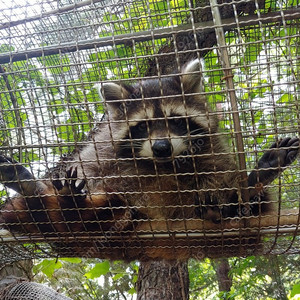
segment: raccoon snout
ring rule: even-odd
[[[172,146],[170,142],[166,139],[162,139],[164,140],[158,140],[153,143],[152,147],[153,155],[156,157],[161,158],[170,157],[172,153]]]

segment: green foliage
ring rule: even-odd
[[[95,265],[89,272],[85,273],[85,276],[89,279],[94,279],[101,276],[101,275],[105,275],[109,272],[110,266],[108,261],[106,261],[99,263],[95,264]]]
[[[190,300],[203,299],[208,299],[212,296],[216,296],[218,292],[218,287],[216,274],[210,259],[204,259],[203,261],[189,260],[189,269],[190,291]]]
[[[292,289],[290,295],[292,297],[299,296],[300,298],[300,283],[296,284],[292,287]]]
[[[53,275],[55,270],[62,268],[62,264],[59,260],[53,259],[44,259],[39,263],[33,266],[33,272],[37,272],[36,273],[40,271],[44,273],[47,277],[51,278]]]
[[[115,12],[107,12],[103,17],[103,24],[107,23],[112,30],[100,32],[99,37],[105,37],[111,35],[121,35],[136,32],[156,29],[157,28],[166,28],[180,24],[189,17],[189,12],[184,9],[187,7],[187,0],[181,0],[168,1],[162,0],[153,0],[148,2],[142,1],[135,1],[126,7],[123,13]],[[142,76],[147,67],[147,62],[162,46],[168,40],[162,39],[160,40],[141,42],[129,42],[122,45],[115,45],[113,49],[109,47],[105,47],[101,48],[95,53],[90,54],[88,60],[92,65],[82,77],[90,82],[96,82],[102,79],[127,79]]]
[[[292,255],[286,256],[281,256],[266,257],[252,256],[245,258],[230,258],[229,261],[231,267],[230,276],[233,282],[230,292],[218,291],[216,272],[213,267],[213,260],[206,259],[203,261],[198,261],[190,260],[189,265],[191,300],[218,299],[254,300],[259,299],[267,299],[271,300],[284,299],[291,299],[300,293],[300,288],[299,284],[300,272],[299,255]]]
[[[57,55],[43,56],[42,58],[38,58],[38,60],[42,65],[46,67],[49,72],[53,74],[59,74],[70,71],[70,60],[67,54],[63,55],[55,54]]]
[[[186,8],[187,4],[185,0],[166,1],[164,0],[152,0],[147,2],[141,1],[135,1],[130,5],[125,8],[124,15],[120,18],[119,13],[113,13],[109,12],[104,15],[103,21],[113,25],[112,31],[115,35],[133,32],[143,31],[156,28],[166,27],[172,24],[174,25],[181,24],[184,19],[188,17],[188,13],[182,10]],[[107,36],[107,31],[102,34]],[[172,15],[172,19],[171,21],[170,15]]]
[[[61,258],[57,260],[51,260],[47,259],[37,262],[34,267],[35,279],[37,281],[48,282],[54,289],[55,287],[68,296],[75,300],[90,299],[99,299],[110,300],[125,299],[131,299],[135,293],[134,282],[136,282],[138,265],[136,263],[126,264],[120,261],[111,262],[92,259],[66,258]]]
[[[5,44],[1,44],[0,47],[0,53],[12,52],[16,49],[11,45]]]

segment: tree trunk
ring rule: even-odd
[[[9,276],[13,276],[25,279],[29,281],[33,280],[32,279],[32,265],[33,265],[31,260],[23,260],[21,261],[17,261],[12,263],[8,263],[1,266],[0,267],[0,280],[1,280]]]
[[[141,262],[140,265],[137,284],[136,283],[137,291],[137,300],[158,300],[162,299],[167,300],[189,300],[189,280],[188,273],[187,262],[181,262],[173,260],[170,261],[166,260],[158,261]]]
[[[230,266],[227,258],[222,258],[224,259],[215,259],[214,261],[216,272],[217,277],[218,281],[219,291],[230,291],[232,284],[232,280],[229,274],[230,270]]]
[[[32,260],[21,260],[23,261],[18,261],[1,265],[0,268],[0,300],[1,298],[2,300],[5,295],[7,289],[9,289],[16,284],[17,284],[23,281],[31,281],[32,279]]]

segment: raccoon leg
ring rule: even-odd
[[[41,199],[39,195],[47,193],[48,189],[49,190],[47,185],[39,181],[35,181],[33,176],[26,168],[10,158],[4,156],[0,156],[0,181],[6,186],[18,192],[16,196],[9,200],[1,207],[0,214],[0,222],[9,229],[13,231],[31,233],[36,233],[40,231],[45,232],[53,231],[53,229],[49,222],[49,218],[45,212],[43,202],[46,199]]]
[[[100,190],[93,194],[89,194],[83,191],[86,185],[86,182],[77,178],[77,168],[71,168],[66,173],[66,178],[63,180],[55,179],[39,180],[35,181],[33,175],[25,168],[12,159],[0,155],[0,180],[6,186],[18,192],[16,196],[9,200],[1,207],[0,214],[0,222],[11,231],[30,233],[42,233],[47,234],[55,232],[73,232],[109,230],[112,228],[120,230],[126,227],[129,221],[124,221],[131,217],[122,198],[116,195],[110,195]],[[114,222],[119,221],[118,227]]]
[[[104,232],[110,230],[121,230],[125,228],[127,224],[121,224],[122,222],[126,223],[124,219],[132,216],[127,213],[126,205],[121,196],[115,195],[111,192],[105,191],[103,187],[100,186],[96,191],[90,191],[85,180],[78,179],[77,167],[75,166],[67,170],[65,180],[54,180],[53,183],[57,189],[63,216],[69,229],[68,231],[77,232],[89,231],[90,233],[95,232],[95,233]]]
[[[260,182],[263,185],[267,185],[271,183],[281,173],[283,168],[291,164],[296,158],[299,152],[299,138],[285,138],[273,144],[272,145],[269,150],[265,152],[261,158],[259,159],[257,168],[251,172],[248,178],[248,183],[249,187],[253,187]]]
[[[282,168],[286,167],[292,163],[296,158],[299,152],[299,138],[284,138],[270,147],[259,160],[257,168],[251,172],[248,178],[250,205],[249,204],[250,211],[248,210],[247,205],[240,205],[237,192],[233,190],[228,192],[217,194],[215,195],[211,193],[202,193],[195,195],[196,215],[204,219],[213,221],[215,223],[219,223],[222,218],[230,218],[245,215],[257,215],[261,213],[265,213],[272,210],[271,197],[267,191],[263,190],[263,186],[270,184],[282,172]]]
[[[251,172],[248,178],[249,193],[250,199],[250,215],[257,215],[262,213],[266,213],[273,210],[273,206],[271,202],[271,197],[267,191],[263,190],[263,187],[271,183],[282,172],[282,168],[286,167],[292,163],[296,158],[299,152],[299,138],[285,138],[273,144],[272,145],[269,150],[265,152],[258,162],[257,168]],[[247,214],[246,205],[244,209],[243,215]]]
[[[16,161],[11,158],[0,155],[0,181],[6,186],[12,189],[18,193],[24,195],[31,195],[35,192],[36,188],[36,184],[35,184],[33,175],[23,166]]]
[[[78,225],[75,208],[76,208],[75,202],[80,204],[84,202],[86,195],[82,193],[82,189],[85,183],[81,182],[76,185],[73,179],[69,182],[67,179],[64,185],[58,180],[34,180],[34,176],[25,168],[11,158],[0,156],[0,179],[4,185],[14,190],[19,193],[4,204],[0,211],[0,222],[11,231],[30,233],[40,233],[49,234],[55,232],[69,232],[70,229],[65,221],[73,221],[72,226]],[[69,210],[63,211],[62,208],[69,208]],[[75,178],[78,173],[74,172]],[[66,175],[71,178],[70,174]],[[72,196],[75,200],[71,200]]]
[[[55,226],[58,232],[76,232],[83,231],[83,226],[84,228],[82,217],[81,219],[80,209],[85,208],[85,203],[87,195],[85,191],[83,190],[86,184],[87,183],[83,180],[78,179],[77,172],[77,168],[71,168],[67,171],[64,179],[53,178],[52,183],[55,188],[55,191],[57,195],[57,201],[59,206],[57,211],[49,212],[52,220],[57,223],[57,220],[61,220],[60,225],[56,224]]]

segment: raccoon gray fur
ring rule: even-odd
[[[205,97],[201,92],[199,60],[189,62],[183,67],[180,74],[154,79],[144,79],[132,85],[106,83],[99,87],[107,112],[106,117],[85,147],[74,153],[72,158],[59,164],[59,168],[64,170],[64,176],[55,172],[48,174],[46,179],[36,181],[33,176],[23,167],[10,158],[0,156],[0,181],[20,194],[5,203],[0,212],[0,220],[8,229],[21,232],[50,234],[57,232],[64,233],[73,232],[80,233],[88,231],[92,233],[103,232],[113,229],[119,232],[125,232],[134,226],[132,220],[144,219],[155,220],[201,218],[217,223],[235,216],[263,214],[271,210],[271,198],[268,191],[258,193],[254,187],[260,182],[267,185],[281,172],[282,168],[293,162],[298,154],[299,144],[298,138],[286,138],[274,144],[260,159],[256,170],[251,173],[248,180],[250,199],[246,206],[240,195],[240,178],[234,154],[229,151],[226,140],[218,127],[218,114],[211,111]],[[120,218],[124,221],[116,224]]]
[[[192,61],[182,71],[182,76],[165,77],[160,79],[147,79],[133,85],[120,85],[113,83],[104,84],[102,88],[103,97],[108,113],[107,122],[102,124],[99,133],[94,136],[94,141],[74,156],[75,163],[71,163],[70,167],[77,169],[79,179],[87,178],[87,185],[91,190],[91,194],[100,190],[107,191],[107,189],[120,196],[128,207],[136,207],[139,213],[152,220],[157,219],[161,220],[172,219],[194,218],[197,210],[202,218],[209,219],[218,222],[222,217],[237,216],[239,210],[237,192],[239,188],[239,179],[233,155],[228,150],[222,136],[218,131],[218,122],[217,115],[209,112],[206,98],[200,94],[199,61]]]

